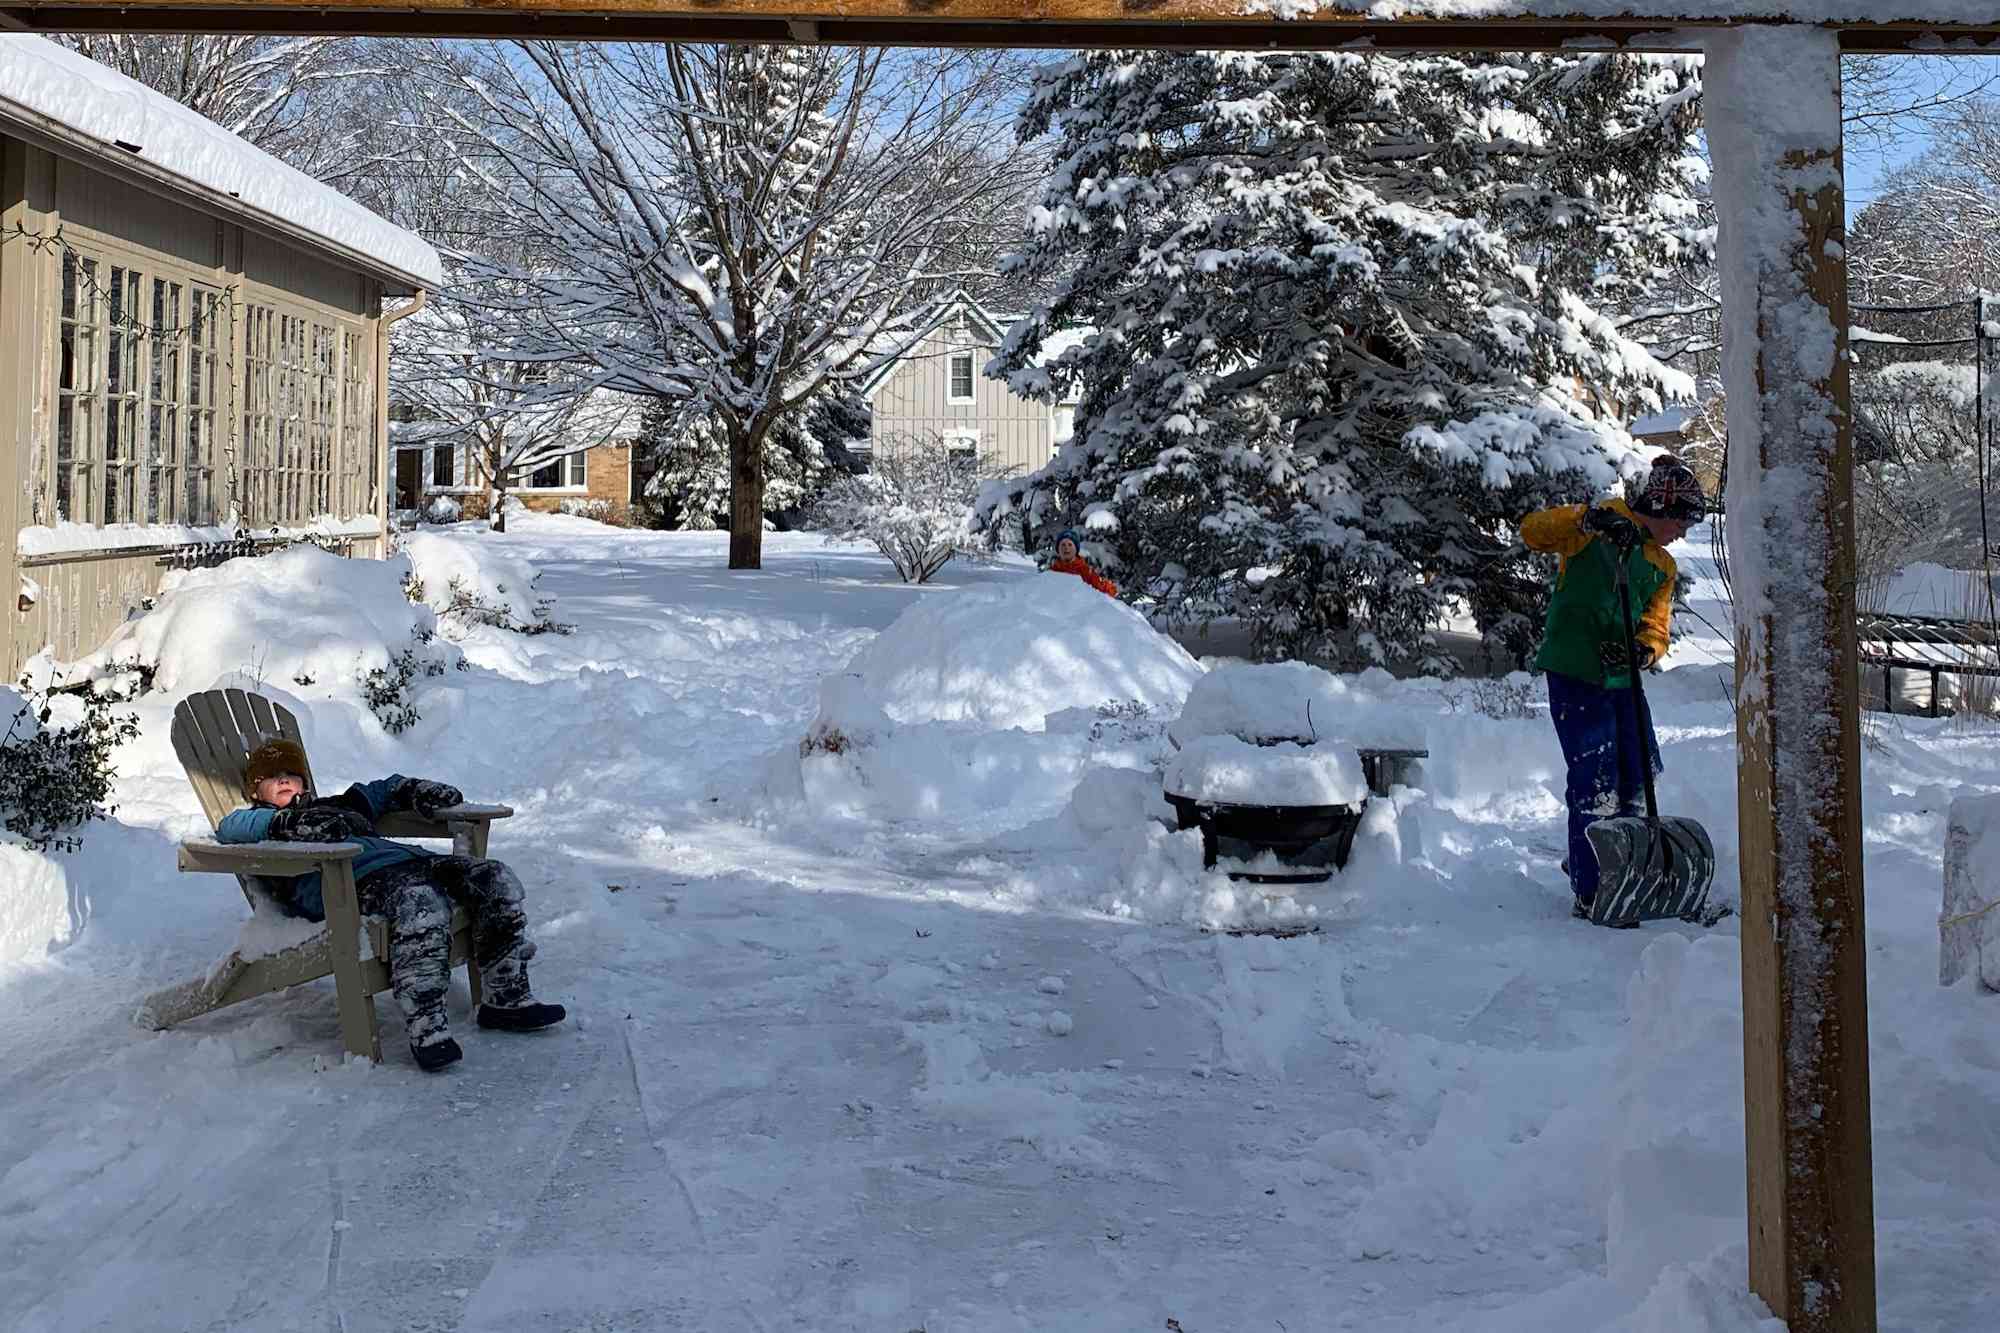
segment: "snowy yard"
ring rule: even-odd
[[[1734,924],[1602,932],[1571,920],[1560,858],[1562,767],[1546,714],[1488,718],[1466,687],[1359,676],[1338,682],[1352,722],[1393,716],[1426,736],[1423,788],[1375,803],[1347,873],[1276,908],[1200,869],[1195,837],[1150,824],[1145,780],[1174,707],[1103,719],[1077,693],[1100,676],[1130,699],[1179,691],[1169,650],[1136,650],[1078,581],[1013,566],[947,569],[937,585],[905,588],[872,553],[774,534],[761,573],[723,572],[724,535],[622,533],[577,519],[524,517],[507,536],[451,533],[535,566],[572,636],[454,630],[468,667],[418,682],[419,724],[390,737],[330,675],[264,681],[299,711],[323,790],[393,771],[440,778],[520,811],[492,840],[529,886],[538,991],[571,1007],[572,1022],[527,1038],[474,1029],[457,974],[452,1016],[467,1059],[439,1077],[416,1071],[384,995],[384,1064],[342,1063],[330,981],[239,1005],[157,1036],[127,1023],[140,995],[203,969],[233,943],[245,908],[231,881],[174,872],[175,839],[207,829],[166,737],[181,680],[139,701],[144,734],[121,754],[120,811],[60,863],[67,887],[4,863],[16,890],[68,906],[67,947],[28,938],[49,904],[10,907],[0,939],[0,1318],[10,1330],[870,1330],[875,1332],[1417,1330],[1769,1333],[1745,1288],[1740,985]],[[1987,1325],[2000,1295],[2000,997],[1935,984],[1944,809],[1955,792],[1998,790],[1991,735],[1901,717],[1880,726],[1865,758],[1876,1181],[1884,1328],[1952,1333]],[[1708,822],[1724,860],[1717,896],[1734,900],[1733,726],[1714,641],[1690,639],[1653,690],[1666,757],[1662,805]],[[875,635],[920,603],[937,626],[934,716],[897,715],[838,683]],[[990,651],[969,598],[1038,581],[1053,609]],[[1288,940],[1202,931],[1271,916],[1317,919],[1320,932]],[[1040,653],[1050,673],[968,686],[986,657]],[[799,757],[817,719],[859,746]],[[337,657],[279,607],[272,633]]]

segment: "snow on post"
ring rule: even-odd
[[[1736,596],[1740,827],[1751,1286],[1796,1333],[1876,1328],[1854,644],[1851,420],[1848,397],[1838,36],[1802,26],[1721,31],[1707,37],[1706,118],[1715,163],[1730,449],[1727,528]]]

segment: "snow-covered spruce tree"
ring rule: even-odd
[[[650,526],[707,531],[728,524],[730,475],[727,433],[716,418],[655,399],[642,417],[641,470],[644,511]],[[801,411],[781,420],[766,438],[763,510],[780,529],[795,526],[823,483],[861,470],[851,450],[869,437],[867,405],[857,392],[829,388]]]
[[[1243,616],[1265,657],[1322,651],[1349,660],[1429,659],[1430,629],[1449,608],[1467,607],[1487,634],[1517,648],[1533,638],[1544,578],[1513,541],[1512,522],[1537,505],[1583,497],[1613,481],[1625,443],[1619,416],[1655,406],[1664,381],[1685,387],[1592,309],[1592,293],[1695,259],[1702,237],[1691,199],[1701,168],[1691,149],[1699,85],[1689,62],[1643,58],[1098,52],[1052,67],[1022,111],[1020,137],[1055,136],[1058,164],[1012,265],[1066,275],[1059,296],[1016,326],[994,364],[1018,391],[1044,397],[1079,389],[1075,442],[1039,473],[982,496],[979,519],[995,536],[1027,529],[1038,545],[1063,525],[1085,528],[1092,551],[1132,594],[1152,594],[1177,621]],[[1091,334],[1044,365],[1035,358],[1052,332],[1080,326]]]
[[[770,435],[831,385],[854,385],[915,342],[917,307],[939,286],[964,279],[957,259],[998,226],[990,201],[1012,193],[1026,154],[990,151],[1003,138],[1012,89],[1004,54],[801,46],[583,45],[530,42],[435,58],[429,67],[439,119],[462,144],[465,164],[509,202],[510,224],[535,266],[518,272],[533,288],[521,311],[535,332],[518,350],[576,357],[602,370],[607,387],[659,397],[715,422],[729,448],[730,567],[759,566]]]

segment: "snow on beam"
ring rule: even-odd
[[[1838,43],[1831,32],[1797,26],[1749,28],[1712,34],[1706,43],[1705,116],[1714,163],[1724,315],[1724,373],[1729,409],[1728,542],[1736,607],[1740,850],[1751,1287],[1795,1333],[1859,1333],[1876,1329],[1853,570],[1852,470]]]
[[[1302,49],[1364,44],[1386,50],[1545,50],[1577,46],[1653,50],[1686,49],[1689,28],[1718,24],[1791,20],[1836,26],[1846,51],[1969,50],[2000,44],[2000,15],[1984,0],[1402,0],[1145,0],[765,0],[425,0],[396,4],[383,0],[56,0],[25,4],[0,2],[0,26],[49,31],[314,33],[393,36],[520,37],[1039,47],[1127,46]]]

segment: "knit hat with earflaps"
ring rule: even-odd
[[[244,782],[246,796],[254,797],[257,786],[266,779],[285,774],[292,774],[304,780],[308,772],[306,754],[296,741],[281,737],[267,740],[251,752],[246,766]]]
[[[1699,479],[1683,461],[1669,453],[1655,458],[1639,494],[1631,500],[1630,507],[1636,514],[1697,523],[1707,515],[1707,500]]]

